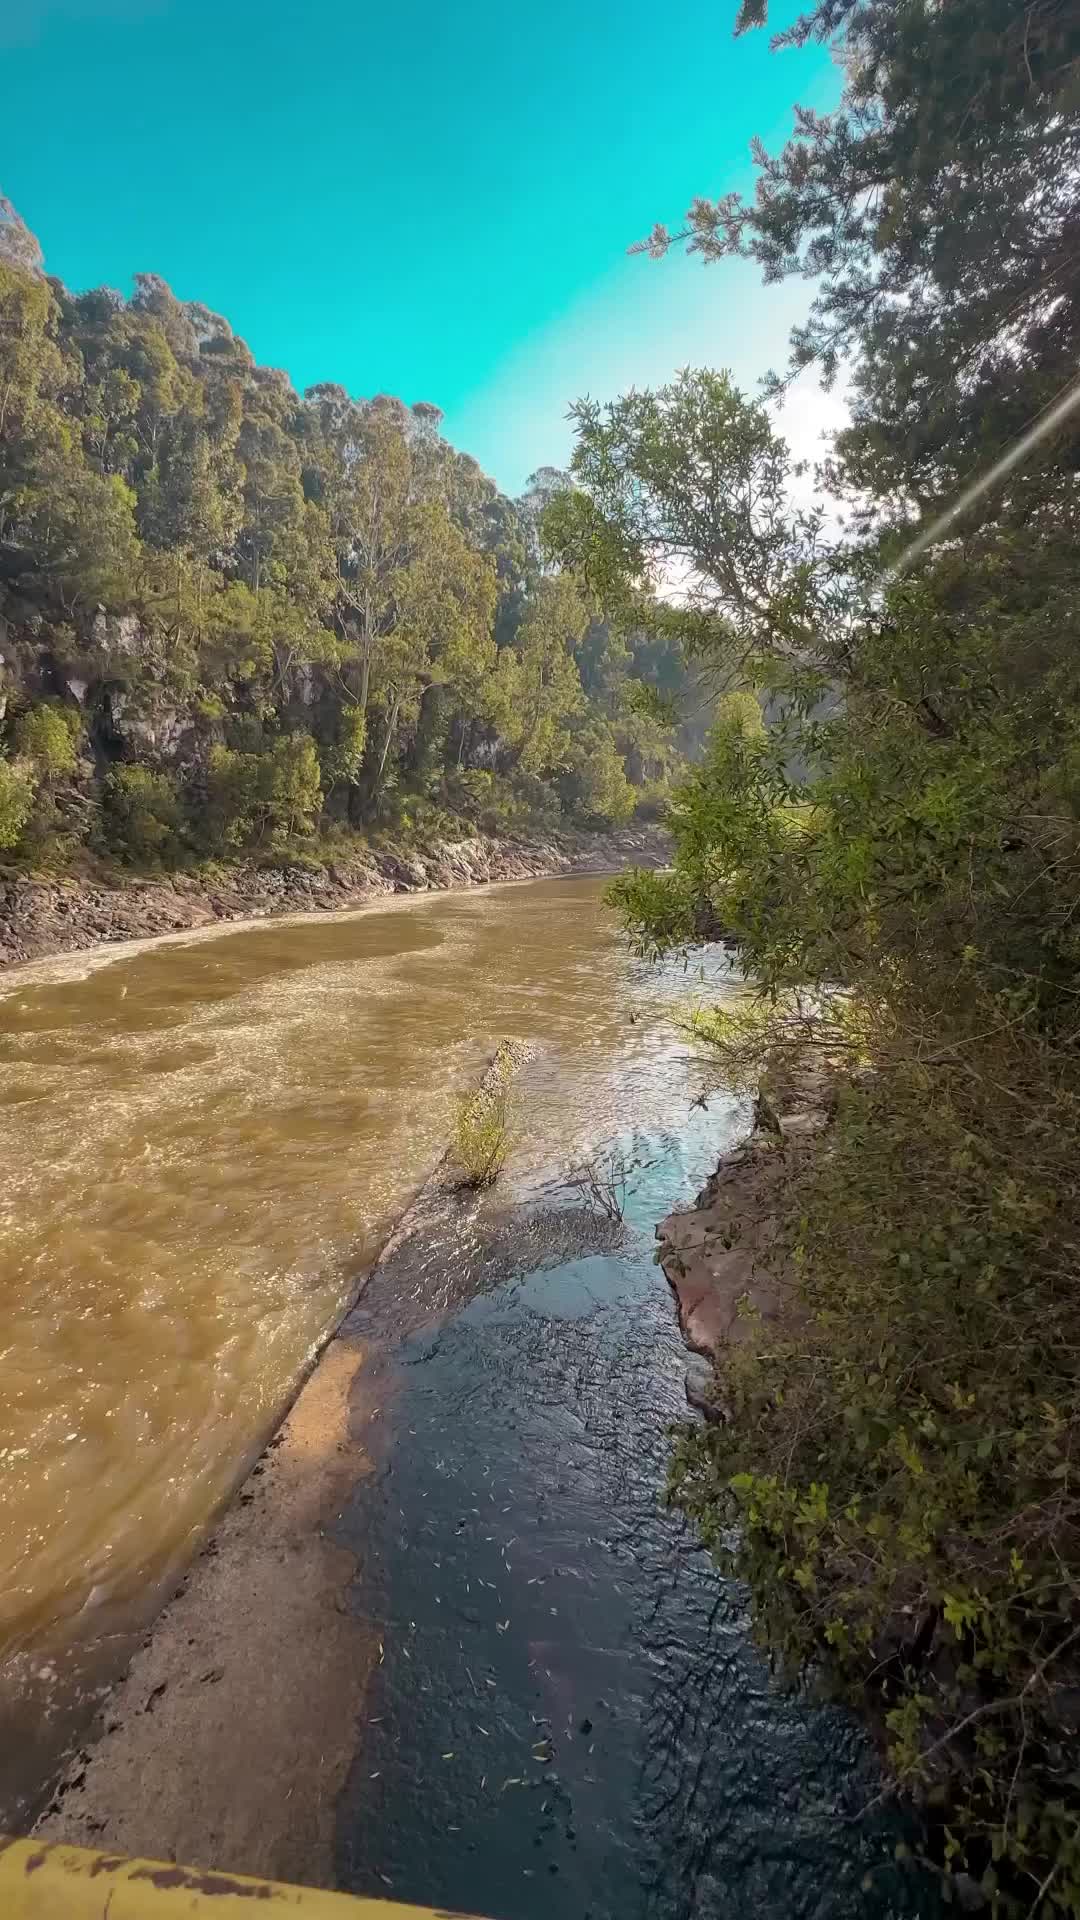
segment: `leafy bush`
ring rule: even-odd
[[[222,744],[214,744],[208,755],[205,779],[205,798],[198,823],[204,840],[209,847],[222,851],[243,848],[255,833],[258,801],[258,756],[233,750]]]
[[[15,729],[16,752],[32,761],[44,776],[51,777],[74,773],[78,763],[77,746],[82,728],[81,716],[77,710],[53,704],[38,704],[21,715]]]
[[[221,851],[268,847],[276,851],[287,849],[295,838],[312,833],[321,799],[321,770],[316,746],[308,736],[288,735],[275,740],[260,752],[239,752],[217,743],[209,751],[205,776],[205,800],[195,823],[208,847]]]
[[[320,760],[323,785],[328,793],[335,785],[355,783],[359,779],[367,740],[367,718],[364,709],[356,703],[342,705],[337,717],[336,738],[320,748]]]
[[[568,768],[559,781],[563,804],[585,827],[612,828],[626,823],[633,815],[635,800],[634,790],[627,779],[624,762],[613,741],[602,729],[591,727],[583,730],[573,738]]]
[[[639,820],[652,823],[666,819],[672,796],[672,789],[669,782],[657,780],[647,782],[637,789],[634,798],[634,815]]]
[[[108,848],[133,864],[162,864],[177,857],[182,847],[183,814],[178,791],[169,776],[140,765],[126,764],[112,767],[105,782],[103,816]]]
[[[262,822],[279,840],[288,840],[299,834],[308,834],[313,830],[321,801],[321,773],[318,754],[314,741],[307,735],[293,734],[276,740],[268,753],[261,756],[258,771],[258,793]]]
[[[793,1179],[783,1206],[787,1228],[773,1257],[801,1276],[798,1326],[757,1325],[724,1366],[729,1423],[683,1433],[672,1466],[672,1490],[719,1556],[753,1587],[758,1637],[797,1672],[827,1650],[831,1675],[856,1702],[868,1692],[900,1780],[943,1818],[943,1861],[975,1871],[995,1906],[1028,1912],[1025,1879],[1040,1883],[1052,1861],[1061,1905],[1077,1898],[1080,1852],[1071,1759],[1076,1737],[1080,1498],[1073,1461],[1080,1406],[1075,1357],[1074,1279],[1080,1248],[1080,1202],[1074,1169],[1072,1096],[1046,1109],[1045,1086],[1010,1086],[1010,1098],[989,1114],[967,1077],[908,1065],[843,1095],[829,1148]]]
[[[31,771],[25,764],[17,765],[0,757],[0,848],[10,849],[17,846],[32,812],[35,793],[35,782]]]
[[[456,1111],[451,1152],[463,1175],[463,1184],[476,1189],[492,1184],[503,1169],[510,1142],[507,1086],[503,1078],[496,1078],[493,1084],[488,1084],[459,1100]]]

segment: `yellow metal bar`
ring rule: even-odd
[[[255,1920],[255,1914],[301,1920],[450,1920],[427,1909],[269,1881],[98,1852],[61,1844],[0,1837],[0,1915],[3,1920],[242,1920]]]

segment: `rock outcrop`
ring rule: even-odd
[[[786,1077],[782,1090],[771,1082],[769,1100],[757,1102],[754,1128],[747,1139],[723,1158],[691,1208],[671,1213],[656,1227],[660,1262],[673,1291],[684,1340],[695,1355],[705,1356],[715,1369],[725,1350],[742,1342],[760,1321],[794,1320],[799,1312],[793,1272],[775,1253],[776,1234],[786,1192],[806,1153],[818,1149],[832,1114],[834,1077],[828,1066],[814,1060]],[[687,1397],[709,1417],[723,1417],[723,1380],[715,1370],[710,1384],[698,1361],[687,1370]]]

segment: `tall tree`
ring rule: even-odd
[[[845,78],[835,113],[798,112],[793,138],[777,157],[757,147],[758,194],[693,203],[685,236],[706,259],[749,253],[772,279],[798,271],[815,279],[814,310],[794,340],[794,366],[847,367],[854,420],[838,437],[828,477],[855,510],[852,534],[823,547],[820,523],[794,506],[786,453],[765,412],[708,377],[578,414],[581,498],[562,503],[553,530],[619,608],[671,563],[688,569],[672,626],[781,702],[776,726],[745,693],[724,708],[707,755],[675,802],[676,868],[620,888],[627,920],[645,946],[687,942],[707,923],[737,940],[758,1000],[698,1017],[696,1031],[720,1047],[729,1072],[752,1078],[811,1037],[857,1072],[840,1091],[827,1151],[779,1177],[775,1252],[797,1297],[797,1326],[751,1326],[736,1365],[724,1365],[729,1421],[684,1435],[674,1462],[674,1484],[711,1545],[750,1581],[761,1639],[793,1669],[823,1658],[857,1701],[871,1691],[899,1777],[940,1811],[929,1844],[999,1914],[1080,1914],[1080,1796],[1070,1758],[1080,1666],[1080,1506],[1071,1489],[1080,1418],[1075,1272],[1080,1220],[1073,1166],[1080,1138],[1075,1018],[1080,887],[1080,505],[1076,411],[1015,463],[996,464],[1076,381],[1080,334],[1076,183],[1080,153],[1080,14],[1066,0],[822,1],[780,38],[832,42]],[[988,483],[946,527],[937,520],[979,475]]]

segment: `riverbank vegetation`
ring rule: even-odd
[[[460,1171],[463,1184],[474,1189],[493,1185],[503,1168],[510,1143],[507,1085],[497,1078],[493,1083],[460,1098],[456,1112],[451,1150],[454,1161]]]
[[[686,692],[687,672],[667,635],[640,625],[615,629],[578,584],[541,563],[537,516],[561,476],[542,469],[522,499],[512,501],[441,435],[439,409],[383,396],[357,400],[330,383],[297,395],[284,372],[259,366],[225,319],[196,302],[180,301],[156,275],[137,275],[130,300],[107,288],[74,294],[44,273],[39,245],[6,201],[0,203],[0,861],[45,870],[95,859],[147,871],[240,855],[332,857],[353,834],[413,840],[615,826],[662,813],[672,774],[701,738],[700,716],[673,721],[672,697]]]
[[[678,851],[674,874],[633,877],[615,891],[643,948],[674,947],[717,925],[736,940],[760,995],[751,1018],[705,1017],[707,1036],[745,1072],[749,1054],[819,1041],[845,1070],[828,1146],[785,1186],[777,1255],[799,1274],[798,1325],[763,1325],[723,1366],[728,1422],[686,1431],[674,1454],[673,1489],[712,1547],[749,1582],[760,1640],[790,1672],[818,1664],[852,1698],[870,1702],[897,1780],[932,1810],[931,1847],[952,1888],[1002,1914],[1080,1913],[1080,1296],[1080,494],[1080,411],[1068,411],[1080,360],[1080,14],[1055,0],[962,0],[943,8],[891,0],[826,0],[781,35],[780,44],[816,38],[837,49],[844,95],[832,114],[802,110],[782,152],[757,151],[757,196],[694,202],[682,237],[706,259],[751,256],[771,279],[804,272],[816,292],[790,371],[812,364],[847,383],[851,413],[813,487],[791,465],[773,412],[715,373],[688,373],[660,391],[577,408],[576,492],[551,504],[546,536],[623,617],[666,578],[665,627],[727,694],[704,761],[683,785],[671,813]],[[763,20],[763,0],[746,0],[741,27]],[[658,255],[674,242],[660,227],[647,245]]]
[[[463,1187],[480,1189],[494,1184],[503,1169],[512,1141],[510,1100],[513,1080],[533,1052],[526,1042],[503,1041],[475,1091],[459,1097],[450,1148],[450,1160],[457,1170]]]

